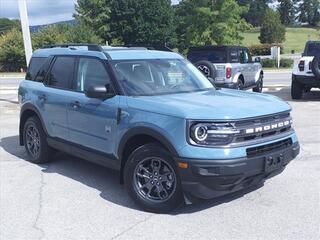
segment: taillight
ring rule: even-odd
[[[231,78],[232,74],[232,68],[228,67],[226,69],[226,78]]]
[[[301,60],[298,65],[298,67],[300,71],[304,71],[305,67],[305,61]]]

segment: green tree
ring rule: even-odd
[[[281,23],[287,26],[289,25],[293,25],[295,20],[296,11],[295,4],[296,0],[278,0],[279,3],[278,10],[280,14]]]
[[[99,0],[78,0],[75,17],[80,21],[93,28],[96,34],[100,36],[105,41],[129,44],[158,44],[173,43],[175,40],[175,36],[174,15],[170,0],[157,0],[153,1],[145,0],[111,0],[107,1]]]
[[[240,6],[247,6],[249,10],[241,15],[246,19],[246,21],[254,26],[261,26],[263,19],[263,17],[267,9],[269,9],[269,4],[273,2],[273,0],[240,0],[236,1],[238,2]]]
[[[239,44],[243,39],[241,32],[247,30],[251,26],[240,16],[247,11],[247,8],[239,6],[235,0],[203,0],[199,1],[193,0],[189,0],[192,9],[187,14],[186,22],[189,25],[186,30],[186,41],[192,45],[215,44],[221,45],[222,44]]]
[[[60,43],[101,43],[101,39],[94,33],[92,29],[85,25],[78,23],[74,25],[66,24],[59,24],[50,26],[41,30],[40,32],[33,34],[33,45],[35,49],[41,47],[45,45],[50,45]]]
[[[158,0],[154,1],[144,0],[118,0],[116,1],[112,1],[111,10],[110,32],[111,38],[121,39],[126,44],[172,44],[175,40],[175,36],[174,15],[170,0]]]
[[[299,2],[299,7],[300,13],[299,11],[298,19],[300,22],[307,23],[313,26],[316,26],[320,21],[320,12],[319,14],[320,8],[320,4],[319,0],[306,0]]]
[[[75,17],[79,22],[84,24],[93,29],[98,36],[104,40],[110,39],[109,27],[110,23],[111,5],[112,0],[77,0],[77,3],[75,7],[76,12]]]
[[[0,36],[0,71],[20,71],[21,68],[25,68],[26,66],[25,57],[22,34],[20,30],[16,28],[13,28]]]
[[[2,34],[7,32],[14,28],[18,28],[20,27],[20,23],[19,20],[11,20],[7,18],[0,18],[0,35],[2,35]]]
[[[285,34],[286,30],[284,25],[281,23],[280,16],[279,12],[268,9],[265,14],[263,18],[263,22],[261,27],[260,30],[260,34],[259,38],[261,43],[270,43],[268,44],[277,43],[281,43],[286,40],[285,39]]]

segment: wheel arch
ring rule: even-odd
[[[38,110],[33,104],[29,103],[25,103],[21,108],[20,114],[19,133],[19,142],[20,146],[23,146],[24,144],[23,134],[23,130],[25,123],[29,117],[35,116],[39,118],[41,122],[43,128],[46,134],[47,134],[46,128],[45,127],[43,123],[43,120]]]
[[[120,183],[123,183],[123,173],[124,167],[128,158],[132,152],[139,147],[145,144],[150,143],[157,143],[159,144],[172,154],[172,156],[179,156],[176,150],[169,140],[162,134],[155,130],[145,127],[137,127],[128,131],[122,138],[119,143],[119,147],[117,153],[120,160],[121,161],[120,166]]]

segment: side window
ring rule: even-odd
[[[34,81],[39,82],[44,82],[46,76],[50,66],[51,60],[52,62],[52,57],[48,57],[50,58],[47,58],[36,75],[35,79],[34,80]]]
[[[48,85],[59,88],[65,89],[69,89],[70,85],[73,75],[75,59],[72,57],[57,57],[51,69],[50,73],[48,77]]]
[[[105,85],[110,84],[110,78],[102,62],[97,59],[89,58],[80,58],[79,60],[78,69],[76,75],[76,80],[74,84],[74,90],[78,91],[83,92],[88,89],[90,85]]]
[[[27,68],[26,80],[34,80],[36,76],[36,75],[41,67],[45,61],[46,58],[44,57],[33,57],[30,62],[28,69]]]
[[[233,48],[230,52],[230,62],[233,63],[238,63],[239,62],[238,51],[234,49]]]
[[[251,63],[252,62],[252,58],[249,50],[247,48],[245,51],[247,55],[248,63]]]
[[[240,63],[245,64],[249,62],[249,60],[248,51],[244,49],[240,49],[239,51]]]

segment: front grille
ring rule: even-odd
[[[247,154],[248,157],[252,157],[264,154],[270,152],[284,149],[289,147],[292,146],[292,142],[291,138],[283,140],[277,142],[261,146],[249,148],[246,150]]]
[[[286,113],[282,113],[264,117],[253,119],[241,121],[235,123],[235,127],[240,130],[240,133],[235,136],[233,143],[236,143],[249,141],[262,139],[268,137],[274,136],[285,133],[291,129],[292,120],[289,112],[284,112]],[[287,123],[286,125],[280,126],[274,128],[270,127],[279,123],[283,123]],[[267,129],[269,125],[270,129]],[[248,130],[254,130],[251,132]],[[260,130],[262,131],[255,131]]]

